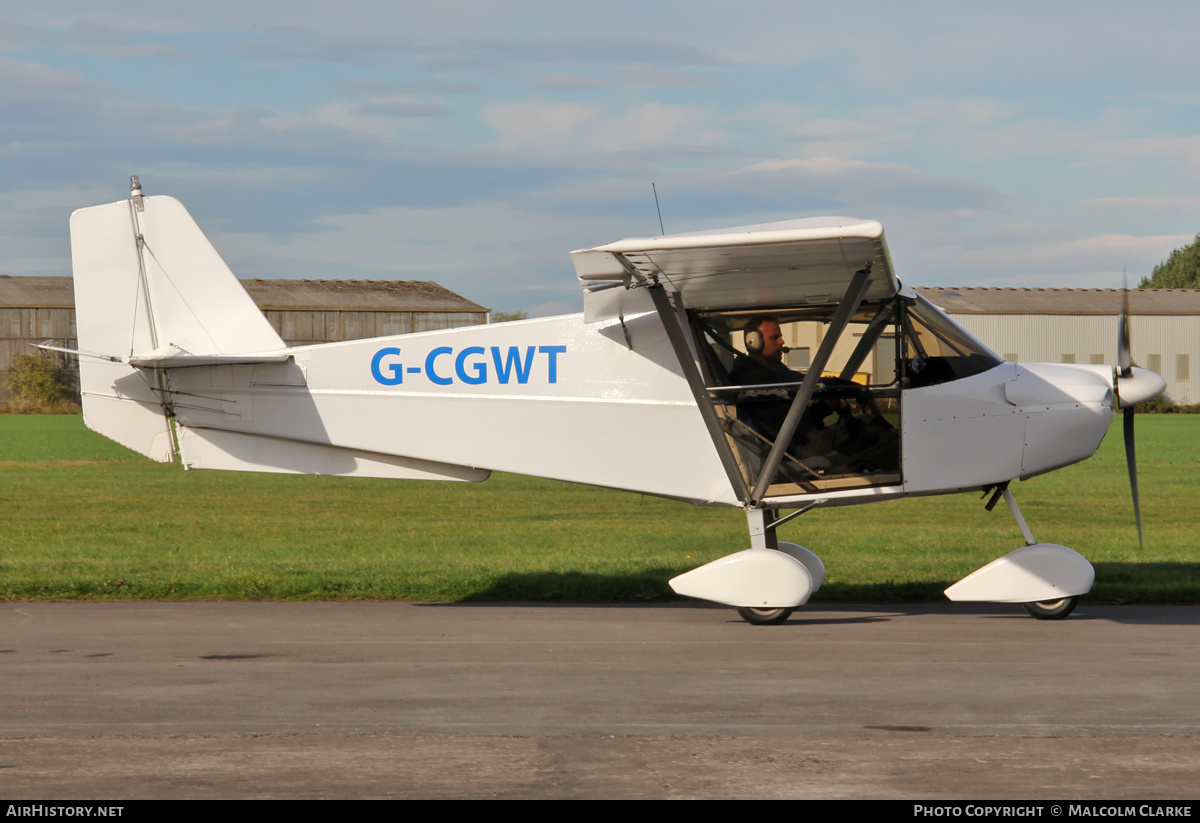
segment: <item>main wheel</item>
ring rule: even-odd
[[[1039,620],[1060,620],[1066,618],[1075,608],[1079,600],[1079,595],[1055,600],[1024,603],[1023,606],[1030,615]]]
[[[775,625],[783,623],[790,617],[794,610],[793,608],[755,608],[739,607],[736,612],[745,621],[753,625]]]

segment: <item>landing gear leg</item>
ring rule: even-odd
[[[747,509],[747,516],[752,548],[778,549],[778,543],[774,527],[778,514],[778,510],[760,509]],[[795,609],[787,608],[755,608],[739,607],[735,610],[741,618],[752,625],[775,625],[785,622]]]
[[[1079,596],[1072,596],[1060,599],[1026,603],[1022,605],[1029,615],[1039,620],[1063,620],[1072,613],[1079,601]],[[1011,492],[1005,487],[1002,492],[1004,498],[1026,541],[1026,545],[1033,545],[1037,542],[1022,515]]]
[[[775,529],[778,519],[778,510],[771,509],[749,508],[746,512],[751,541],[751,548],[778,549],[778,542]]]
[[[1021,531],[1026,542],[1026,545],[1031,546],[1037,543],[1030,529],[1022,515],[1013,495],[1006,486],[1000,490],[1008,506],[1013,517]]]

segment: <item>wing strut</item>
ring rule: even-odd
[[[774,444],[762,467],[750,497],[751,505],[757,506],[765,496],[821,377],[824,369],[842,333],[864,298],[870,283],[871,262],[867,262],[852,278],[826,333],[809,367],[785,418]]]
[[[708,431],[737,497],[743,500],[747,498],[749,491],[739,469],[726,436],[722,428],[691,349],[688,345],[683,323],[661,283],[647,287],[658,314],[666,330],[669,339]]]
[[[860,341],[840,374],[840,380],[852,380],[857,371],[878,341],[887,323],[891,318],[894,304],[890,302],[884,304],[863,332]]]

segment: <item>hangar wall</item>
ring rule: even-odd
[[[487,322],[489,310],[430,281],[396,281],[259,279],[240,281],[279,334],[289,345],[304,345],[482,324]],[[10,393],[3,385],[9,359],[16,354],[36,353],[33,344],[46,342],[66,348],[77,348],[73,285],[71,277],[27,277],[0,275],[0,402],[10,400]],[[74,356],[62,355],[72,387],[78,387],[78,366]]]

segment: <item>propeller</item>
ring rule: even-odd
[[[1127,278],[1123,290],[1121,310],[1119,315],[1116,378],[1114,382],[1119,407],[1124,410],[1123,431],[1132,497],[1139,538],[1139,548],[1143,547],[1143,539],[1137,478],[1134,429],[1136,406],[1160,395],[1166,389],[1166,381],[1157,373],[1132,365],[1129,325],[1129,292]]]
[[[1136,397],[1133,384],[1136,379],[1132,362],[1129,327],[1129,291],[1126,273],[1125,277],[1118,326],[1117,373],[1116,387],[1119,401],[1123,409],[1123,430],[1125,450],[1134,510],[1139,539],[1139,548],[1143,548],[1143,533],[1140,512],[1134,430],[1136,404],[1150,398]],[[1122,392],[1122,382],[1130,395],[1128,404]],[[1161,392],[1160,388],[1153,396]]]
[[[1138,500],[1138,458],[1134,449],[1133,428],[1134,407],[1160,396],[1166,388],[1166,380],[1161,376],[1145,368],[1134,367],[1129,345],[1129,279],[1127,274],[1121,296],[1121,315],[1117,320],[1117,357],[1116,378],[1113,383],[1117,396],[1117,403],[1124,411],[1123,427],[1126,444],[1126,462],[1129,466],[1129,491],[1133,493],[1133,514],[1138,524],[1138,547],[1142,548],[1141,529],[1141,506]]]

